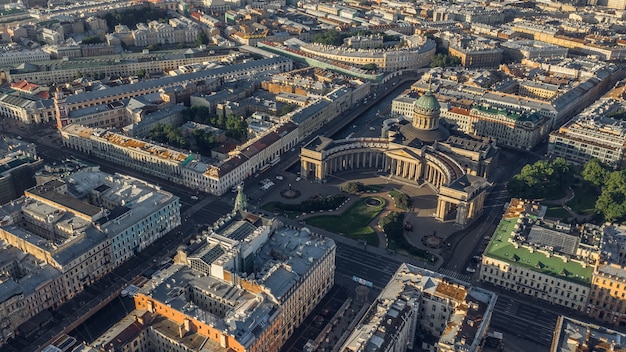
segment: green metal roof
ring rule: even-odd
[[[427,112],[431,113],[432,112],[439,112],[440,108],[440,104],[434,96],[431,90],[429,90],[421,96],[415,103],[414,108],[415,111]]]
[[[590,284],[593,272],[593,266],[584,267],[579,263],[572,261],[565,262],[564,260],[558,257],[549,257],[539,252],[535,252],[531,253],[529,249],[523,247],[515,248],[513,244],[508,241],[518,218],[502,219],[484,253],[485,256],[500,260],[509,262],[513,265],[522,266],[537,272],[545,274],[579,284],[586,285]]]

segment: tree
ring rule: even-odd
[[[321,44],[328,45],[339,46],[343,44],[343,41],[347,36],[333,29],[327,31],[316,34],[313,39],[313,42]]]
[[[558,158],[551,162],[543,160],[538,161],[532,165],[528,164],[523,167],[519,174],[514,175],[507,184],[507,188],[510,194],[514,197],[533,199],[538,198],[542,198],[557,189],[571,184],[572,174],[572,170],[570,164],[564,159]]]
[[[282,106],[279,114],[282,116],[287,114],[291,112],[295,109],[295,106],[291,104],[287,104]]]
[[[626,171],[613,171],[608,176],[601,193],[596,203],[596,209],[603,214],[606,220],[610,221],[623,220],[626,216]]]
[[[370,63],[363,65],[361,68],[365,70],[372,71],[376,71],[378,68],[378,66],[374,63]]]
[[[100,37],[96,36],[91,36],[84,38],[82,41],[83,44],[95,44],[102,43],[102,39]]]
[[[142,78],[144,78],[146,73],[145,74],[145,70],[141,69],[140,69],[136,72],[136,76],[141,79]]]
[[[209,40],[205,33],[202,31],[200,31],[197,35],[195,39],[195,44],[198,46],[209,43]]]
[[[358,194],[358,193],[363,191],[365,187],[363,183],[359,182],[351,182],[342,187],[342,191],[352,194]]]
[[[597,158],[593,158],[585,164],[581,173],[584,180],[592,184],[597,187],[601,187],[605,182],[610,171],[610,167],[602,162]]]

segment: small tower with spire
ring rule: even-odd
[[[247,211],[247,203],[246,196],[243,191],[243,184],[238,184],[237,189],[238,193],[235,199],[234,207],[233,211],[235,212],[240,211]]]

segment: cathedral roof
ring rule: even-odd
[[[440,108],[440,104],[430,89],[420,97],[415,103],[414,107],[414,111],[418,112],[429,113],[439,112]]]

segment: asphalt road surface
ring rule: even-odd
[[[556,313],[546,311],[531,304],[525,303],[500,295],[498,298],[491,321],[491,327],[497,330],[507,332],[525,340],[529,340],[546,347],[547,352],[551,344],[558,316]]]

